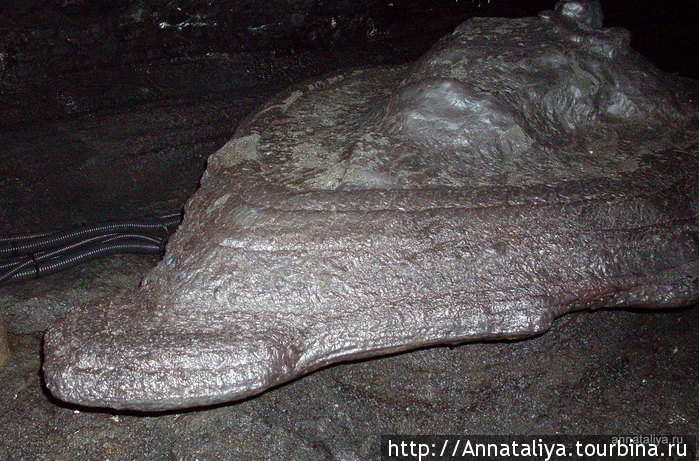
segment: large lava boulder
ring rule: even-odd
[[[159,410],[213,404],[246,397],[331,363],[432,345],[490,338],[521,338],[546,331],[556,317],[575,310],[606,307],[674,307],[699,300],[698,188],[699,158],[696,83],[664,75],[631,49],[626,31],[599,28],[602,16],[597,1],[562,2],[536,19],[470,19],[411,66],[357,70],[298,86],[273,99],[241,125],[233,139],[211,158],[200,189],[187,205],[185,220],[170,243],[165,258],[132,294],[90,302],[54,324],[46,335],[44,373],[47,386],[60,399],[84,405],[143,410]]]

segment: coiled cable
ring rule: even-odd
[[[6,238],[0,244],[0,258],[8,258],[32,254],[41,251],[94,236],[118,232],[124,233],[128,232],[148,234],[159,233],[170,235],[181,221],[181,214],[169,215],[156,218],[143,218],[139,219],[107,222],[95,225],[81,227],[67,231],[51,233],[39,236]]]
[[[61,232],[41,233],[2,238],[0,242],[0,250],[9,248],[13,251],[5,251],[4,256],[0,256],[0,285],[13,283],[55,273],[104,256],[124,253],[163,254],[168,239],[182,220],[182,214],[178,213],[157,217],[108,222]]]

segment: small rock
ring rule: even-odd
[[[601,28],[603,23],[603,12],[599,0],[561,0],[555,5],[555,10],[564,16],[576,22],[581,23],[594,28]]]

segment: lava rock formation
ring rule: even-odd
[[[629,36],[624,30],[599,28],[602,16],[595,1],[571,1],[531,19],[469,19],[413,65],[344,72],[290,89],[272,100],[241,125],[233,139],[211,157],[200,188],[187,205],[184,222],[170,243],[165,257],[135,292],[90,303],[54,323],[46,335],[44,373],[47,386],[57,398],[84,405],[141,410],[162,410],[214,404],[247,397],[331,363],[434,345],[484,339],[529,337],[546,331],[556,317],[575,310],[608,307],[672,307],[699,301],[699,254],[697,212],[699,206],[696,83],[662,74],[629,47]]]

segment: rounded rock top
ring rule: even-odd
[[[593,28],[601,28],[603,24],[603,13],[599,0],[561,0],[555,4],[555,11],[560,13],[561,15],[578,23],[586,25]]]

